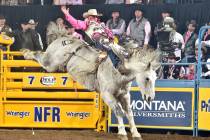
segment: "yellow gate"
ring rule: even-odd
[[[100,95],[94,92],[90,92],[77,83],[72,80],[69,74],[65,73],[48,73],[43,70],[38,63],[28,60],[23,60],[20,52],[3,52],[8,55],[7,60],[3,60],[3,54],[0,50],[0,57],[1,55],[0,64],[0,111],[0,127],[14,127],[59,128],[88,128],[95,129],[98,131],[106,131],[107,127],[106,123],[107,123],[106,107],[105,106],[100,98]]]

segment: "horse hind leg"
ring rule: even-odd
[[[38,62],[43,68],[49,72],[53,72],[57,70],[57,67],[52,65],[52,62],[50,60],[50,55],[45,52],[37,51],[31,51],[27,49],[21,49],[21,53],[22,52],[25,59],[28,60],[34,60]]]
[[[34,53],[34,57],[36,61],[38,61],[41,66],[46,70],[48,71],[46,72],[55,72],[58,68],[59,64],[58,66],[53,60],[52,62],[51,55],[49,53],[37,51],[37,52]]]
[[[32,51],[28,49],[22,48],[24,49],[19,50],[23,53],[23,55],[26,60],[34,60],[39,61],[40,55],[41,55],[44,53],[40,51]]]
[[[126,93],[128,94],[120,95],[119,100],[119,101],[122,105],[123,110],[125,110],[126,116],[129,122],[130,126],[130,131],[132,135],[132,139],[135,140],[143,140],[140,134],[137,130],[134,120],[133,113],[130,106],[130,93]]]
[[[24,59],[29,60],[33,60],[34,58],[34,52],[29,50],[30,49],[21,49],[20,51],[23,53]]]

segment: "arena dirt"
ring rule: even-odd
[[[91,130],[34,130],[34,134],[33,136],[32,130],[8,129],[0,129],[0,140],[118,140],[117,135],[115,134],[98,133]],[[210,140],[210,138],[204,137],[192,138],[194,137],[184,135],[180,135],[174,134],[175,135],[163,134],[165,135],[157,134],[144,134],[146,133],[142,134],[144,140]],[[131,140],[130,135],[129,133],[129,140]]]

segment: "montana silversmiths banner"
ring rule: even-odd
[[[145,101],[142,100],[141,95],[139,91],[131,91],[131,107],[133,111],[135,122],[138,127],[143,127],[154,128],[152,127],[161,128],[179,128],[183,127],[188,128],[192,128],[193,108],[194,107],[193,100],[193,92],[184,90],[185,91],[179,91],[170,90],[168,91],[156,91],[156,95],[155,100],[149,103]],[[112,113],[111,114],[111,121],[109,122],[109,126],[116,126],[117,122],[116,116]],[[128,123],[127,119],[124,119],[125,124],[129,124]]]

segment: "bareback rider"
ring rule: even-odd
[[[69,12],[69,8],[65,8],[67,7],[62,5],[61,10],[65,15],[66,20],[76,29],[78,29],[83,30],[90,39],[96,44],[95,47],[103,50],[107,51],[110,58],[115,68],[118,66],[118,62],[116,62],[116,55],[112,50],[110,46],[111,45],[115,47],[116,47],[115,50],[126,58],[129,54],[125,51],[126,50],[118,45],[114,45],[113,36],[112,31],[105,27],[105,24],[99,21],[99,17],[103,15],[101,14],[99,14],[96,9],[91,9],[84,13],[83,16],[85,19],[84,21],[78,20],[73,17]],[[102,59],[106,57],[106,54],[102,53],[99,55],[99,59]]]

